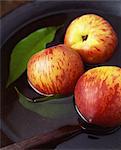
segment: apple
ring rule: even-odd
[[[77,81],[84,71],[84,68],[83,63],[80,56],[77,52],[75,52],[69,48],[62,44],[56,46],[48,48],[33,55],[30,59],[27,66],[27,71],[28,81],[32,88],[37,92],[43,95],[49,96],[51,95],[58,94],[67,95],[73,93],[75,86]]]
[[[64,40],[64,44],[76,51],[79,52],[82,57],[83,61],[90,64],[95,64],[102,63],[109,59],[113,54],[117,45],[117,36],[113,28],[109,23],[108,21],[107,21],[103,18],[97,15],[93,14],[87,14],[77,18],[71,22],[67,29]]]
[[[83,117],[89,123],[97,125],[104,127],[114,127],[120,125],[121,125],[121,68],[114,66],[104,66],[100,67],[97,67],[89,70],[82,75],[78,81],[75,88],[75,101],[76,107],[78,111]]]

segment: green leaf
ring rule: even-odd
[[[31,99],[27,99],[30,101],[37,102],[43,102],[55,99],[64,98],[65,96],[57,94],[56,95],[50,96],[44,96],[40,98],[32,100]]]
[[[45,27],[47,28],[42,28],[32,33],[25,38],[20,41],[15,47],[12,52],[10,61],[9,72],[9,76],[7,86],[8,86],[22,75],[22,73],[26,70],[28,61],[31,56],[39,51],[44,49],[46,48],[46,44],[51,42],[54,39],[55,35],[56,32],[59,27]]]
[[[71,116],[72,118],[72,114],[75,113],[74,107],[73,104],[73,96],[71,96],[63,98],[55,99],[56,96],[51,96],[51,100],[50,101],[46,101],[37,103],[34,103],[27,100],[29,99],[24,96],[16,89],[18,93],[19,97],[19,101],[21,105],[27,109],[36,113],[44,117],[53,119],[57,118],[61,118],[62,116],[62,118]],[[44,97],[48,99],[50,98],[48,97]]]

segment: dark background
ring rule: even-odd
[[[3,16],[10,12],[16,8],[30,1],[24,0],[4,0],[6,1],[2,0],[0,2],[1,7],[0,12],[0,16]]]
[[[18,7],[19,7],[28,2],[29,2],[31,1],[23,0],[7,0],[3,1],[4,0],[0,1],[0,17],[2,17],[6,15]],[[12,141],[6,136],[4,132],[0,129],[0,147],[2,147],[12,143]]]

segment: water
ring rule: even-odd
[[[86,13],[96,13],[103,16],[109,20],[115,29],[118,34],[118,38],[121,39],[121,29],[118,23],[119,18],[115,16],[110,16],[106,15],[101,12],[92,10],[73,10],[71,11],[67,11],[63,12],[53,15],[32,21],[14,33],[5,43],[2,48],[2,104],[2,119],[6,125],[7,129],[5,131],[7,136],[15,142],[20,141],[24,139],[38,134],[39,133],[47,133],[60,127],[67,125],[74,125],[79,123],[77,112],[75,110],[74,106],[73,99],[70,100],[70,104],[72,107],[71,114],[66,116],[54,119],[43,117],[37,114],[26,109],[18,102],[18,98],[16,93],[13,87],[17,86],[22,93],[27,96],[33,97],[37,97],[41,95],[39,95],[33,91],[30,87],[26,86],[26,72],[11,86],[7,89],[5,89],[5,85],[8,77],[10,54],[12,50],[17,43],[19,41],[30,33],[42,27],[46,26],[50,26],[64,24],[64,25],[57,33],[55,38],[53,42],[47,45],[47,47],[57,44],[63,43],[63,40],[66,29],[71,20],[80,15]],[[105,136],[93,135],[89,133],[83,133],[67,141],[62,144],[57,146],[56,149],[76,149],[80,148],[85,149],[95,149],[99,148],[106,149],[121,149],[121,130]],[[105,65],[112,65],[121,66],[121,60],[120,62],[121,55],[121,51],[119,51],[121,48],[120,42],[117,48],[117,50],[113,57],[107,62],[103,64],[89,65],[85,64],[87,70],[96,66]]]

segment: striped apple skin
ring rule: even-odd
[[[93,64],[102,63],[110,59],[114,52],[115,52],[118,41],[117,35],[112,26],[109,22],[102,17],[94,14],[85,14],[87,15],[83,15],[73,20],[68,27],[66,32],[64,40],[64,44],[76,51],[82,56],[83,61],[87,62],[85,63]],[[83,42],[82,36],[87,36],[87,40],[86,38]]]
[[[88,122],[94,124],[106,127],[113,127],[119,125],[121,125],[121,68],[112,66],[102,66],[104,67],[100,67],[94,68],[86,72],[81,76],[76,85],[75,90],[75,102],[78,109],[81,114],[85,117]]]
[[[60,94],[67,95],[73,92],[77,81],[84,71],[84,68],[83,63],[80,56],[77,52],[75,52],[69,48],[62,44],[59,45],[55,46],[54,46],[37,53],[32,56],[29,61],[27,67],[27,72],[28,80],[35,89],[41,93],[46,94],[44,95],[55,94]]]

